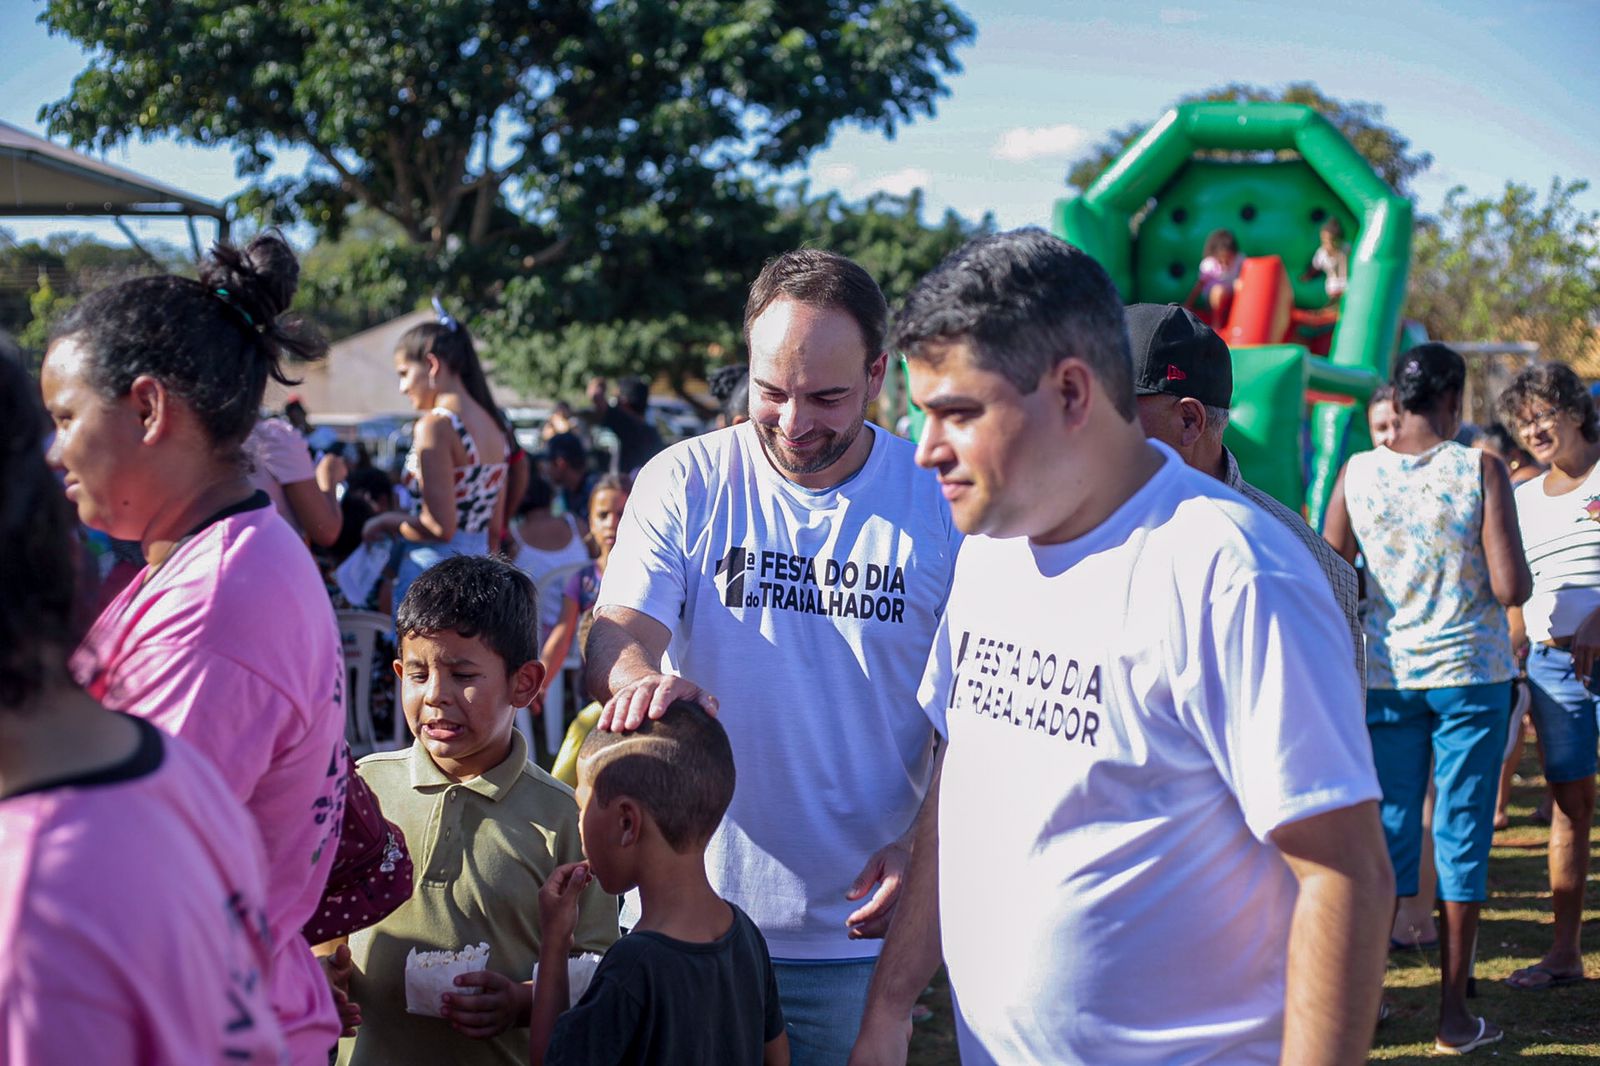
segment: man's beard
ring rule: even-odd
[[[820,448],[805,458],[797,457],[785,449],[779,440],[780,432],[776,427],[755,421],[757,433],[770,460],[785,474],[791,476],[804,476],[825,470],[839,460],[851,447],[864,427],[867,406],[865,402],[856,421],[843,432],[830,432]]]

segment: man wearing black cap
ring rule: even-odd
[[[1332,590],[1352,636],[1357,676],[1364,688],[1365,672],[1364,639],[1357,612],[1358,592],[1355,571],[1299,515],[1242,478],[1237,461],[1222,441],[1229,417],[1232,391],[1231,353],[1224,341],[1189,310],[1176,305],[1137,304],[1126,307],[1131,342],[1138,418],[1147,436],[1172,448],[1189,466],[1215,477],[1283,523],[1312,554]]]
[[[918,698],[947,745],[914,840],[911,867],[873,982],[853,1065],[905,1062],[907,1013],[944,954],[964,1065],[1196,1062],[1334,1064],[1364,1062],[1379,1008],[1393,883],[1376,805],[1380,792],[1338,608],[1303,547],[1277,522],[1140,430],[1123,304],[1107,273],[1086,254],[1036,229],[976,239],[921,281],[897,316],[893,346],[909,359],[911,394],[928,416],[916,461],[935,470],[964,540]]]

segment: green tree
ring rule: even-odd
[[[1313,83],[1303,82],[1276,88],[1235,83],[1182,97],[1177,104],[1200,102],[1232,102],[1269,101],[1308,105],[1328,118],[1350,141],[1390,186],[1403,195],[1410,195],[1411,180],[1432,165],[1432,154],[1414,151],[1409,140],[1384,122],[1384,108],[1374,103],[1341,101],[1325,95]],[[1144,133],[1152,123],[1148,122],[1110,131],[1088,156],[1072,165],[1067,177],[1068,184],[1081,191],[1087,189],[1129,144]],[[1200,154],[1208,158],[1227,159],[1259,158],[1259,153],[1208,151]]]
[[[89,67],[74,80],[69,97],[43,109],[52,132],[101,149],[138,135],[174,135],[197,143],[233,145],[242,176],[260,179],[282,145],[306,148],[315,160],[300,176],[255,184],[244,202],[274,221],[303,221],[335,233],[356,203],[393,218],[411,239],[440,256],[455,237],[469,247],[508,243],[513,257],[554,262],[575,245],[603,249],[615,215],[649,200],[665,204],[705,194],[708,183],[753,167],[782,168],[802,161],[842,121],[893,132],[899,123],[930,112],[974,27],[948,0],[355,0],[285,0],[269,4],[220,5],[208,0],[48,0],[41,21],[92,50]]]
[[[310,223],[324,239],[338,239],[352,222],[365,230],[312,254],[306,304],[340,326],[415,307],[428,291],[443,294],[485,335],[487,352],[511,377],[554,389],[596,372],[665,373],[676,383],[697,372],[708,351],[732,350],[742,291],[765,257],[795,242],[769,176],[804,161],[843,122],[893,134],[903,122],[931,112],[975,27],[949,0],[343,0],[293,0],[257,5],[219,5],[207,0],[47,0],[42,21],[91,49],[92,58],[65,98],[42,111],[53,132],[100,149],[140,134],[234,147],[240,174],[253,182],[238,204],[262,222]],[[298,176],[266,180],[275,152],[290,145],[310,150],[312,161]]]
[[[1547,357],[1573,359],[1593,341],[1600,304],[1600,213],[1582,208],[1577,201],[1589,187],[1586,181],[1565,182],[1554,179],[1542,199],[1533,188],[1510,181],[1499,195],[1474,199],[1459,185],[1450,191],[1438,216],[1421,221],[1415,234],[1407,313],[1423,322],[1431,336],[1470,341],[1535,340]]]
[[[778,190],[747,187],[676,225],[652,205],[643,205],[617,221],[623,239],[614,254],[570,263],[558,277],[544,271],[509,279],[498,307],[474,324],[496,364],[517,383],[554,394],[578,394],[591,375],[659,374],[684,397],[711,363],[742,358],[742,313],[747,288],[767,258],[801,245],[824,247],[856,259],[879,280],[892,304],[907,292],[915,280],[976,232],[994,228],[988,217],[974,226],[950,211],[934,226],[922,223],[923,198],[919,191],[903,198],[880,193],[854,205],[833,194],[813,199],[806,188]],[[644,319],[630,314],[629,307],[654,304],[661,312]]]

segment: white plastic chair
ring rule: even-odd
[[[566,659],[559,669],[546,682],[543,719],[546,748],[552,755],[559,750],[565,731],[565,705],[568,674],[581,666],[581,652],[575,634]],[[543,629],[545,619],[559,619],[564,589],[571,577],[591,564],[587,560],[556,567],[535,579],[538,590],[541,627],[537,650],[541,651],[549,633]],[[532,747],[534,740],[532,717],[528,708],[520,708],[517,713],[516,723]]]
[[[340,610],[335,613],[340,632],[346,669],[346,735],[353,755],[358,758],[380,749],[371,712],[371,685],[374,653],[378,636],[392,631],[392,620],[386,615],[364,610]],[[382,747],[400,747],[409,741],[402,741],[401,734],[405,732],[404,715],[399,705],[397,692],[395,737]]]

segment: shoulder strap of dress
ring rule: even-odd
[[[457,413],[443,406],[433,408],[431,413],[443,416],[451,423],[463,445],[469,465],[477,465],[479,461],[478,452],[474,441],[463,421]]]

